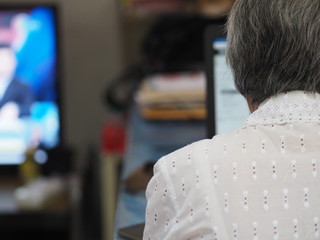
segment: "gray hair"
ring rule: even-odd
[[[246,97],[250,97],[254,104],[259,104],[266,99],[274,95],[284,92],[298,90],[313,92],[320,92],[320,0],[236,0],[234,5],[230,12],[227,25],[228,46],[227,51],[227,60],[233,72],[235,80],[235,84],[240,93]]]

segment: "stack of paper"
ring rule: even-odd
[[[180,72],[182,73],[166,74],[157,74],[146,77],[136,95],[135,99],[143,116],[147,119],[157,120],[176,119],[203,119],[206,117],[205,100],[205,76],[203,72]]]

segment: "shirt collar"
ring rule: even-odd
[[[282,93],[268,99],[261,103],[257,110],[252,113],[245,122],[244,127],[252,125],[263,124],[281,124],[297,122],[320,122],[320,94],[316,93],[309,93],[301,91],[291,91],[293,92]]]

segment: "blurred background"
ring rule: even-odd
[[[36,239],[128,239],[118,235],[119,229],[136,224],[143,223],[146,203],[144,192],[147,183],[152,175],[152,167],[158,158],[186,144],[206,137],[206,119],[204,61],[204,32],[210,24],[224,24],[233,0],[58,0],[0,0],[0,22],[7,22],[4,11],[21,11],[29,13],[32,8],[44,6],[54,10],[54,40],[52,52],[54,72],[48,73],[52,83],[43,87],[43,95],[39,101],[53,103],[54,122],[41,127],[55,136],[52,141],[25,147],[21,161],[0,164],[0,224],[2,239],[17,239],[26,236]],[[39,44],[34,44],[23,56],[27,63],[34,57],[45,53]],[[16,143],[0,140],[0,151],[14,148]],[[46,31],[38,34],[39,43],[46,41]],[[0,29],[0,37],[7,36],[5,30]],[[39,77],[41,72],[34,68],[33,74]],[[43,71],[45,60],[39,60]]]

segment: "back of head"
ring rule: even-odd
[[[236,88],[246,97],[250,97],[255,104],[259,104],[267,98],[282,92],[297,90],[313,92],[320,92],[320,53],[319,49],[320,39],[320,0],[236,0],[230,13],[227,29],[228,31],[228,42],[227,59],[234,73]]]

